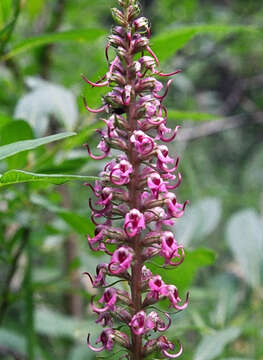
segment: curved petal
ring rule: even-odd
[[[154,94],[156,95],[154,95],[155,97],[156,98],[162,101],[167,95],[169,90],[169,88],[173,80],[171,79],[169,80],[167,81],[169,82],[167,82],[165,91],[163,95]]]
[[[148,45],[146,48],[146,49],[151,56],[153,57],[156,62],[156,63],[159,67],[159,61],[157,57],[153,51]]]
[[[180,260],[177,262],[172,262],[170,259],[169,264],[169,265],[173,266],[177,266],[181,264],[184,260],[184,258],[185,256],[183,247],[180,247],[180,248],[182,252],[182,254]]]
[[[163,326],[158,326],[157,324],[157,331],[162,332],[163,332],[167,331],[170,326],[172,321],[170,315],[167,313],[165,313],[166,316],[168,320],[168,322],[165,326],[161,327]]]
[[[109,262],[108,269],[112,274],[118,274],[122,272],[123,270],[120,268],[116,270],[113,270],[112,267],[114,265],[118,265],[120,264],[116,263],[111,262],[110,264]]]
[[[166,143],[173,141],[176,136],[178,131],[181,127],[180,126],[176,126],[176,127],[173,132],[172,136],[171,136],[168,138],[165,137],[161,134],[159,134],[160,138],[163,142],[168,142]]]
[[[86,76],[82,74],[81,76],[83,80],[93,87],[103,87],[108,85],[109,84],[108,80],[102,83],[95,83],[90,81]]]
[[[90,304],[93,312],[98,313],[98,314],[101,313],[105,312],[109,310],[109,308],[110,307],[106,306],[103,308],[98,308],[98,307],[94,305],[93,301],[94,297],[92,297],[91,300]]]
[[[155,72],[155,74],[159,76],[166,77],[172,76],[181,72],[183,71],[180,69],[179,69],[175,71],[170,73],[165,73],[167,74],[160,72]]]
[[[180,348],[178,352],[175,354],[171,354],[166,350],[163,349],[162,351],[163,355],[170,359],[174,359],[179,357],[182,353],[183,352],[183,348],[181,343],[178,344],[180,344]]]
[[[183,305],[179,306],[181,305],[174,305],[174,307],[178,310],[183,310],[188,306],[189,300],[189,292],[187,292],[186,299]]]
[[[106,152],[102,155],[97,156],[92,154],[90,148],[88,144],[84,144],[84,145],[87,149],[89,155],[92,159],[97,160],[101,160],[107,157],[108,153],[109,152]]]
[[[94,280],[89,272],[84,272],[83,275],[87,275],[89,278],[91,282],[93,287],[94,287]]]
[[[120,169],[113,169],[110,174],[110,180],[113,184],[118,185],[124,185],[126,181],[125,179],[121,181],[117,182],[119,181],[113,180],[113,176],[114,172],[118,171]]]
[[[104,350],[106,348],[102,345],[101,347],[97,348],[95,347],[90,344],[90,334],[88,334],[87,341],[88,346],[92,351],[96,352],[100,352]]]
[[[178,178],[177,182],[173,185],[166,185],[166,187],[168,190],[172,190],[177,188],[181,184],[182,178],[182,177],[181,173],[179,173],[177,174]]]
[[[137,234],[137,230],[135,230],[131,232],[129,232],[128,227],[131,223],[132,224],[131,220],[130,222],[127,222],[124,226],[124,230],[128,237],[133,237]]]
[[[103,105],[101,108],[97,109],[93,109],[88,106],[85,98],[83,96],[83,100],[85,108],[90,112],[95,113],[99,113],[104,111],[106,107],[106,105]]]

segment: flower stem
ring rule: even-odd
[[[141,248],[140,244],[141,240],[140,234],[138,234],[133,238],[134,245],[133,250],[134,248],[135,260],[134,264],[132,267],[131,288],[131,292],[132,300],[134,308],[134,314],[138,313],[141,309],[142,304],[141,291],[141,279],[142,267],[143,263],[141,253]],[[139,163],[133,147],[131,142],[129,139],[129,154],[128,158],[134,170],[132,179],[129,187],[130,205],[131,209],[138,209],[140,212],[140,195],[138,192],[137,187],[139,176]],[[128,120],[131,125],[131,135],[137,128],[137,122],[135,117],[136,99],[135,91],[133,81],[130,79],[130,83],[132,87],[132,100],[127,112],[127,116]],[[142,339],[141,335],[137,335],[132,332],[132,360],[138,360],[142,359],[141,351],[142,347]],[[128,73],[128,79],[130,77]],[[131,61],[132,63],[132,56]]]

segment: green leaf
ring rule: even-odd
[[[26,121],[22,120],[16,120],[7,123],[1,130],[0,137],[0,145],[5,145],[19,141],[33,139],[34,135],[31,127]],[[26,165],[27,157],[27,153],[19,154],[13,156],[8,159],[8,164],[9,168],[17,168],[15,167],[21,168]]]
[[[160,257],[154,258],[153,263],[149,263],[147,266],[151,270],[161,275],[165,283],[174,283],[178,287],[179,291],[183,291],[188,289],[193,282],[196,274],[199,268],[212,265],[215,262],[216,256],[215,252],[212,250],[204,248],[200,248],[193,251],[185,251],[185,258],[183,262],[179,267],[167,270],[166,268],[157,268],[155,264],[162,265],[164,260]]]
[[[53,337],[65,337],[71,339],[79,339],[82,337],[86,337],[88,333],[93,331],[96,327],[92,319],[88,321],[87,320],[83,321],[64,315],[50,309],[44,307],[36,310],[35,317],[36,331],[40,334]]]
[[[42,145],[46,144],[69,137],[75,135],[75,133],[71,132],[66,132],[58,134],[31,140],[20,141],[3,146],[0,147],[0,160],[7,158],[15,154],[25,151],[34,149]]]
[[[179,50],[183,48],[194,36],[201,34],[211,34],[218,35],[222,36],[234,33],[247,32],[256,33],[260,34],[260,30],[255,27],[238,25],[233,26],[225,24],[201,24],[203,25],[198,25],[179,27],[165,32],[152,38],[152,43],[154,51],[158,54],[158,57],[160,61],[166,60],[173,55]]]
[[[69,211],[59,211],[59,213],[58,213],[63,220],[72,228],[77,232],[82,235],[89,234],[93,231],[95,227],[89,218]]]
[[[198,240],[201,241],[203,240],[215,230],[218,225],[221,218],[222,212],[222,204],[219,198],[213,197],[206,197],[193,204],[189,209],[183,218],[179,219],[178,223],[176,224],[176,228],[178,239],[186,246],[193,242]]]
[[[35,204],[43,207],[49,211],[53,212],[59,216],[75,231],[82,235],[87,234],[92,235],[95,227],[94,225],[88,216],[79,215],[79,214],[63,209],[53,204],[44,198],[40,196],[34,195],[35,196],[31,196],[30,200]]]
[[[168,109],[168,119],[173,120],[184,121],[188,120],[193,121],[199,121],[197,122],[214,120],[218,119],[218,116],[214,114],[205,113],[197,112],[179,111],[170,109]]]
[[[263,235],[262,222],[260,216],[252,209],[247,209],[238,212],[231,217],[227,225],[226,232],[226,238],[235,258],[239,265],[248,284],[255,288],[259,287],[261,283],[261,268],[263,261]]]
[[[82,181],[93,181],[99,178],[91,176],[70,175],[54,174],[40,174],[18,170],[10,170],[3,174],[0,178],[0,187],[8,185],[29,182],[45,182],[54,184],[58,185],[66,183],[66,182],[79,180]]]
[[[239,336],[241,331],[239,328],[231,327],[214,333],[211,335],[206,335],[198,346],[193,360],[211,360],[215,358],[221,354],[225,346],[229,343],[233,341]]]
[[[26,39],[22,41],[1,58],[1,60],[6,60],[11,58],[15,56],[31,50],[40,46],[41,46],[53,43],[58,43],[68,41],[90,42],[91,43],[96,41],[100,36],[105,35],[105,31],[101,29],[92,28],[88,29],[78,30],[73,30],[62,32],[52,33],[34,37]]]
[[[20,12],[20,1],[18,0],[9,1],[5,0],[4,1],[2,0],[0,4],[1,8],[1,14],[2,19],[0,19],[1,22],[5,22],[6,18],[10,15],[12,7],[11,4],[13,5],[13,18],[4,28],[0,30],[0,53],[2,53],[12,34],[16,25]]]
[[[0,114],[0,129],[6,125],[8,123],[12,121],[12,118],[4,114]]]

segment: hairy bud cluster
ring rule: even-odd
[[[96,341],[97,347],[90,344],[90,334],[87,342],[91,349],[97,352],[104,350],[111,351],[116,343],[126,350],[125,358],[137,360],[147,357],[150,353],[158,351],[166,358],[177,358],[183,351],[180,343],[178,351],[163,333],[171,326],[171,318],[168,312],[164,313],[155,306],[161,299],[168,299],[171,307],[180,312],[188,306],[188,293],[184,302],[180,299],[177,286],[165,283],[160,275],[153,274],[146,266],[148,261],[158,255],[164,258],[164,267],[180,265],[184,259],[184,250],[168,227],[173,225],[175,220],[183,215],[187,202],[179,203],[173,191],[181,184],[181,175],[177,171],[179,160],[171,157],[165,144],[171,142],[176,136],[179,126],[173,130],[167,127],[167,111],[163,103],[171,83],[170,79],[163,91],[163,84],[157,80],[156,76],[170,76],[176,74],[179,70],[169,74],[158,72],[158,59],[149,45],[150,31],[148,20],[139,16],[140,8],[136,0],[118,0],[121,9],[112,8],[112,13],[117,25],[113,29],[106,47],[106,56],[109,62],[108,72],[103,79],[95,83],[83,76],[84,80],[94,87],[111,86],[111,91],[104,96],[102,107],[96,110],[91,109],[85,102],[86,109],[96,114],[103,112],[108,115],[102,118],[106,126],[104,130],[97,130],[101,137],[98,147],[102,155],[93,155],[86,143],[90,157],[99,160],[108,157],[112,149],[119,149],[119,155],[108,162],[95,185],[88,184],[94,193],[95,201],[89,201],[92,212],[92,220],[96,227],[94,237],[88,237],[89,247],[94,251],[103,251],[110,256],[109,263],[98,264],[95,278],[88,274],[95,288],[104,288],[104,292],[96,305],[92,299],[91,308],[98,317],[96,321],[105,328]],[[117,276],[118,282],[124,281],[128,283],[129,291],[124,290],[119,286],[109,286],[108,279]],[[111,45],[117,53],[113,60],[109,61],[108,50]]]

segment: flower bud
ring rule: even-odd
[[[151,70],[156,66],[156,62],[155,62],[154,58],[153,58],[150,56],[144,56],[139,59],[140,64],[147,69],[151,69]]]
[[[139,15],[141,10],[139,5],[137,4],[132,4],[134,5],[130,5],[128,9],[128,21],[130,22],[137,18]]]
[[[111,76],[109,80],[112,82],[116,82],[118,85],[123,86],[126,84],[126,78],[120,73],[116,71],[115,72],[111,74]]]
[[[144,17],[141,17],[137,19],[133,22],[133,24],[135,31],[136,31],[140,29],[149,29],[149,24],[148,19]]]
[[[117,330],[115,330],[114,333],[114,338],[115,342],[116,342],[122,346],[128,349],[130,346],[129,337],[124,333]]]
[[[127,50],[124,48],[120,46],[118,46],[116,51],[117,55],[121,58],[125,58],[125,57],[127,54]]]
[[[120,6],[125,8],[129,6],[130,0],[118,0],[118,2]]]
[[[156,349],[157,345],[157,339],[150,339],[152,340],[148,340],[144,346],[144,351],[145,355],[147,355],[154,351]]]
[[[134,61],[129,68],[129,70],[132,74],[133,75],[137,75],[135,74],[141,70],[141,65],[138,61]]]
[[[149,41],[148,38],[144,37],[143,38],[142,36],[137,39],[133,41],[132,53],[134,54],[141,51],[145,49],[145,47],[149,45]]]
[[[114,47],[116,48],[120,47],[125,48],[125,44],[123,40],[120,36],[116,35],[110,35],[109,38],[109,44]]]
[[[112,8],[111,10],[112,12],[112,16],[114,20],[115,21],[119,24],[123,26],[124,26],[126,22],[125,23],[125,19],[124,16],[122,12],[116,8]]]
[[[126,34],[126,33],[123,27],[121,26],[115,26],[114,28],[113,26],[112,34],[119,36],[124,38]]]

